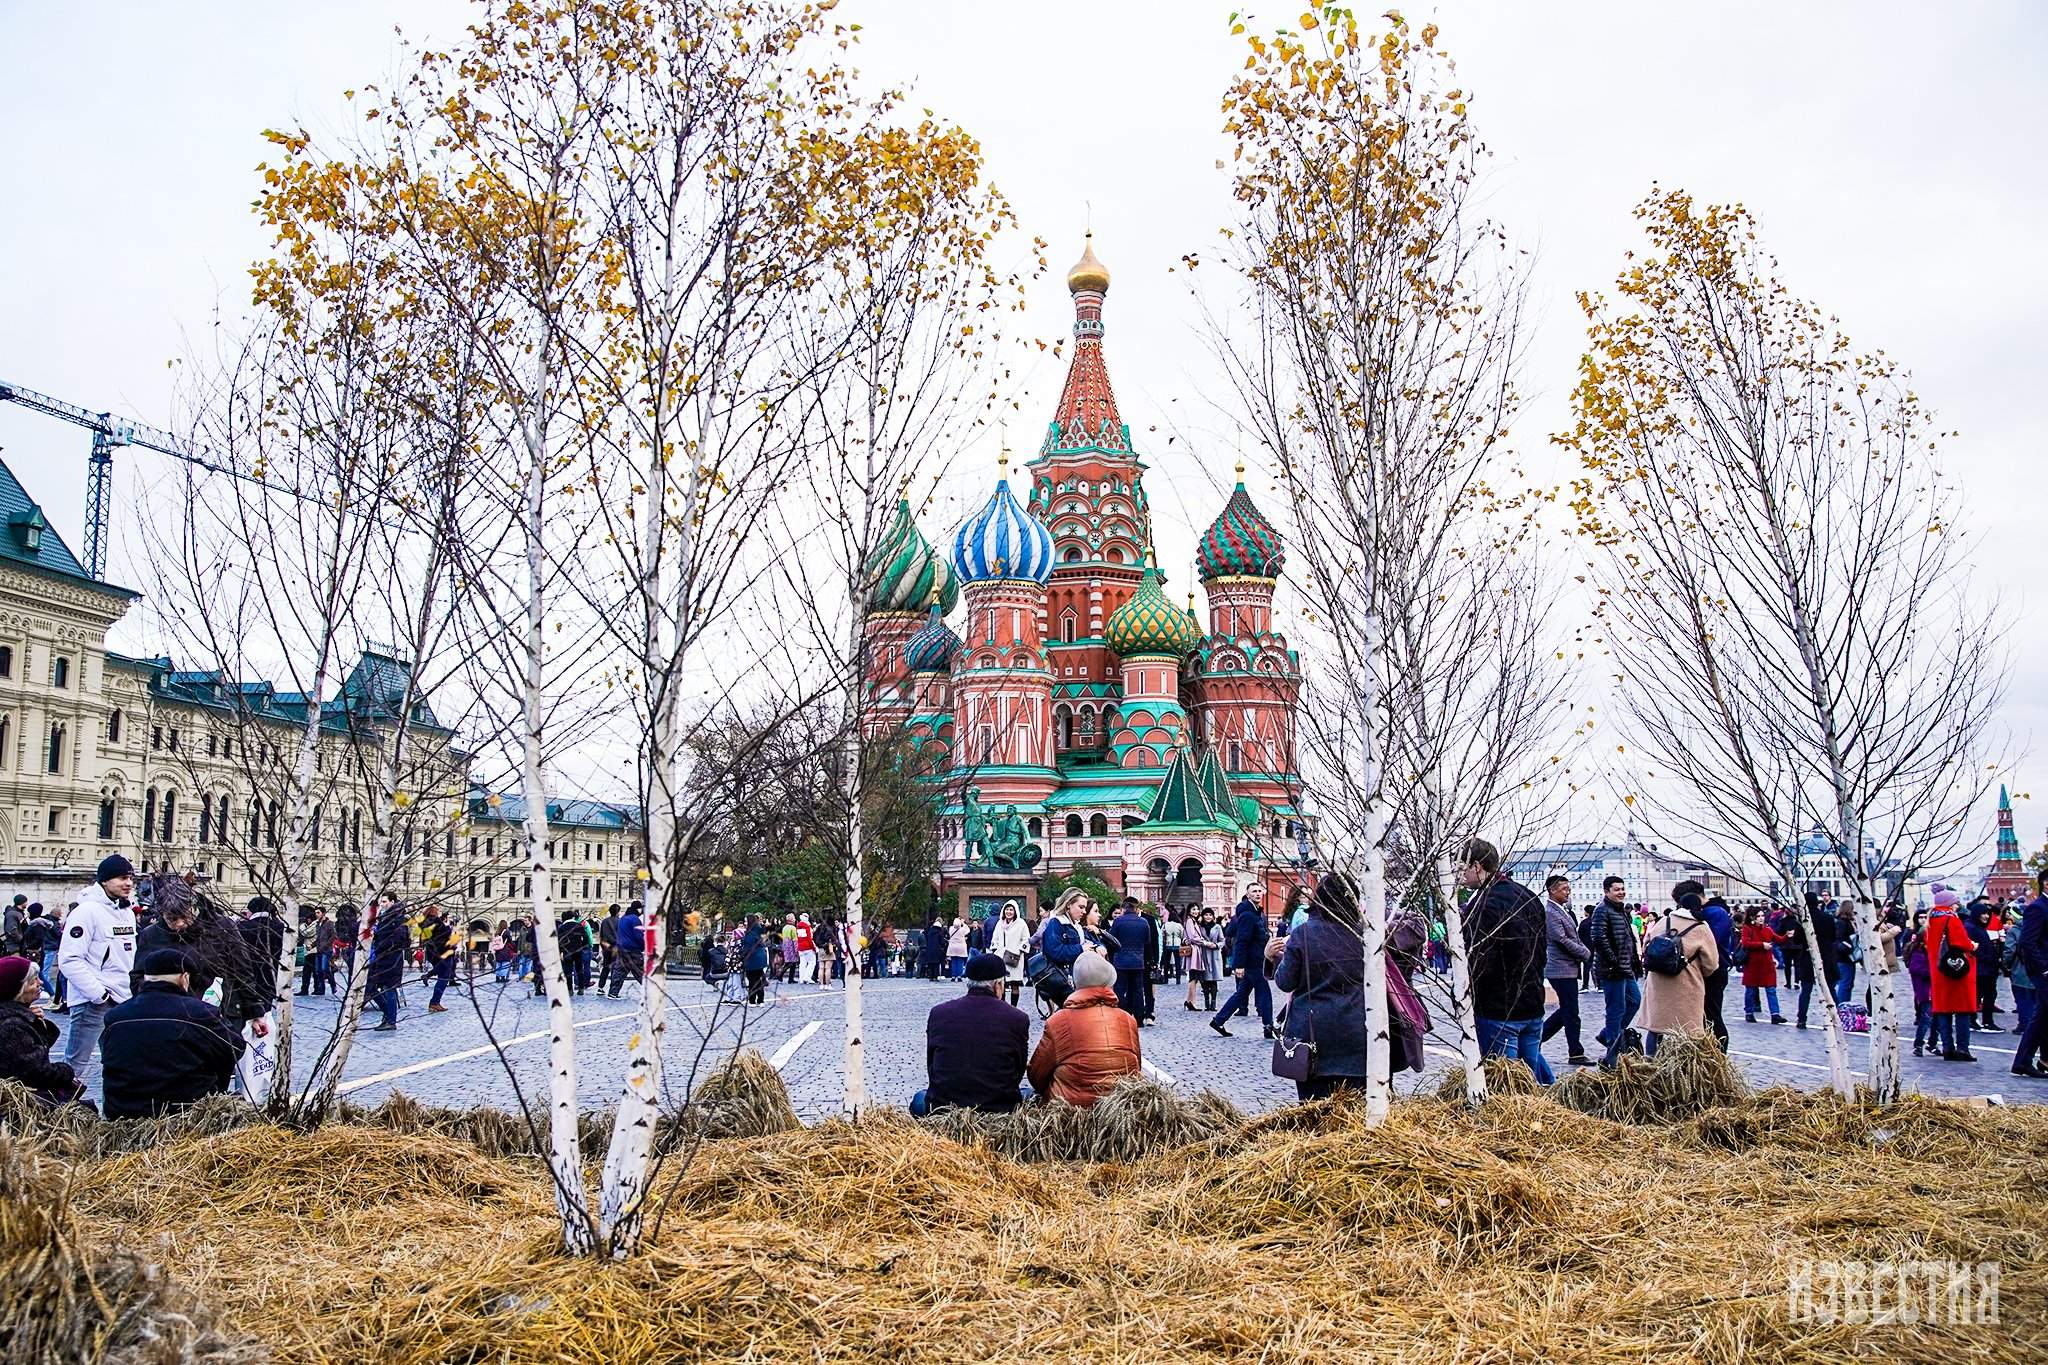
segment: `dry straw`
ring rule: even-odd
[[[2036,1109],[1976,1111],[1925,1099],[1885,1108],[1781,1091],[1731,1095],[1695,1050],[1677,1046],[1597,1081],[1577,1080],[1558,1095],[1500,1093],[1475,1112],[1454,1097],[1403,1101],[1380,1130],[1342,1097],[1247,1120],[1222,1105],[1134,1085],[1089,1111],[1042,1110],[999,1119],[948,1113],[923,1124],[896,1113],[795,1128],[772,1068],[735,1067],[705,1114],[751,1115],[752,1135],[684,1145],[656,1243],[630,1262],[560,1260],[546,1175],[533,1158],[495,1155],[469,1139],[520,1145],[483,1119],[458,1136],[441,1116],[386,1107],[307,1135],[247,1124],[77,1159],[72,1214],[98,1238],[153,1248],[179,1281],[288,1361],[1238,1361],[1521,1359],[1836,1362],[1854,1355],[2018,1365],[2048,1358],[2048,1211],[2040,1197],[2048,1117]],[[2001,1318],[1996,1324],[1865,1327],[1797,1320],[1787,1312],[1786,1282],[1802,1260],[1999,1260]]]

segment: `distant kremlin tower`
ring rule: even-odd
[[[1295,724],[1301,682],[1297,655],[1274,626],[1273,597],[1284,560],[1281,537],[1254,505],[1241,480],[1198,546],[1197,565],[1208,602],[1208,627],[1169,600],[1154,554],[1144,472],[1116,403],[1104,357],[1102,309],[1111,278],[1089,244],[1067,278],[1075,306],[1074,347],[1063,390],[1038,455],[1024,467],[1032,483],[1024,504],[1011,491],[1005,466],[988,501],[957,529],[943,558],[915,527],[907,501],[868,568],[866,722],[872,733],[905,731],[942,787],[940,858],[943,887],[978,916],[1002,899],[970,858],[960,821],[972,802],[983,812],[1014,812],[1041,853],[1034,876],[1088,862],[1115,888],[1161,904],[1230,907],[1251,881],[1279,891],[1293,878],[1300,836]],[[945,621],[963,603],[956,630]]]

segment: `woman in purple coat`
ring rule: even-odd
[[[1926,1045],[1935,1042],[1933,1014],[1931,1008],[1932,986],[1925,934],[1925,911],[1915,911],[1906,948],[1906,968],[1912,984],[1915,1022],[1914,1055],[1923,1055]]]

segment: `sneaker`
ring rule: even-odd
[[[1954,1060],[1971,1063],[1978,1061],[1973,1054],[1967,1051],[1960,1051],[1955,1054]]]
[[[1265,1040],[1274,1040],[1277,1036],[1274,1028],[1268,1026],[1263,1029],[1263,1036]]]
[[[1568,1056],[1567,1061],[1569,1065],[1582,1067],[1593,1065],[1593,1059],[1581,1053],[1575,1053]]]
[[[1228,1038],[1233,1036],[1227,1028],[1221,1023],[1212,1020],[1210,1024],[1211,1029],[1220,1036]]]
[[[1989,1034],[2000,1034],[2005,1032],[2005,1030],[1995,1025],[1985,1024],[1979,1024],[1973,1030],[1973,1032]]]

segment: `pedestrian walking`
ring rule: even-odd
[[[1976,978],[1977,1006],[1980,1017],[1975,1025],[1978,1031],[1989,1033],[2004,1032],[1996,1023],[1998,985],[2003,969],[2002,943],[1991,927],[1993,912],[1990,902],[1979,896],[1964,927],[1973,943],[1977,970]]]
[[[395,1031],[397,1027],[398,993],[403,981],[410,944],[410,934],[403,904],[391,898],[373,912],[366,984],[367,997],[378,1006],[382,1018],[372,1031]]]
[[[2005,930],[2014,964],[2012,972],[2016,995],[2025,1022],[2016,1045],[2011,1071],[2015,1076],[2034,1079],[2048,1079],[2048,1069],[2040,1065],[2044,1047],[2048,1045],[2048,1031],[2038,997],[2042,983],[2048,982],[2048,870],[2035,875],[2035,895],[2023,908],[2019,925],[2007,924]],[[2021,996],[2023,973],[2027,981],[2025,998]]]
[[[1550,1085],[1555,1079],[1541,1051],[1546,930],[1546,916],[1536,894],[1502,873],[1498,849],[1485,839],[1468,840],[1461,858],[1461,880],[1474,894],[1466,910],[1465,923],[1473,1005],[1482,1053],[1524,1060],[1540,1085]]]
[[[1217,1007],[1218,987],[1222,974],[1222,941],[1214,911],[1204,908],[1197,912],[1191,909],[1183,926],[1183,941],[1188,963],[1188,989],[1185,1006],[1190,1012],[1199,1009],[1213,1013]],[[1201,996],[1201,1005],[1196,1002],[1198,988]]]
[[[1915,1030],[1914,1055],[1922,1056],[1928,1046],[1937,1046],[1932,1009],[1932,970],[1926,933],[1926,915],[1916,910],[1907,939],[1905,962],[1913,993]]]
[[[1761,993],[1769,1011],[1769,1022],[1775,1026],[1786,1023],[1779,1001],[1776,948],[1786,941],[1786,935],[1768,923],[1761,907],[1751,906],[1740,932],[1739,941],[1746,1022],[1757,1024]]]
[[[1631,926],[1624,879],[1611,873],[1603,880],[1602,899],[1593,907],[1587,944],[1592,954],[1592,977],[1603,993],[1603,1027],[1595,1038],[1605,1048],[1600,1066],[1612,1070],[1625,1043],[1631,1022],[1641,1005],[1640,979],[1642,968],[1638,943]]]
[[[429,1013],[447,1012],[447,1007],[442,1002],[445,991],[453,981],[457,964],[458,949],[454,941],[453,928],[444,911],[439,905],[428,905],[424,910],[424,948],[426,970],[434,985],[428,1008]]]
[[[1006,900],[990,936],[990,952],[1003,962],[1005,969],[1002,987],[1010,1005],[1018,1005],[1025,978],[1025,965],[1030,949],[1030,931],[1020,916],[1016,900]]]
[[[1271,993],[1266,973],[1265,951],[1270,935],[1262,909],[1263,889],[1255,885],[1247,887],[1222,933],[1227,955],[1227,966],[1236,980],[1232,995],[1210,1021],[1210,1028],[1223,1037],[1232,1037],[1225,1024],[1235,1015],[1248,1017],[1247,1003],[1255,1003],[1264,1037],[1270,1040],[1274,1035]]]
[[[646,948],[642,903],[638,900],[629,903],[616,926],[617,966],[607,998],[618,998],[626,980],[631,979],[645,990]]]
[[[1561,1030],[1565,1033],[1569,1065],[1580,1066],[1592,1065],[1592,1059],[1583,1052],[1579,1003],[1580,970],[1593,956],[1580,937],[1570,904],[1571,888],[1568,877],[1554,873],[1546,879],[1544,907],[1546,931],[1544,976],[1557,997],[1557,1007],[1543,1025],[1540,1041],[1547,1041]]]

